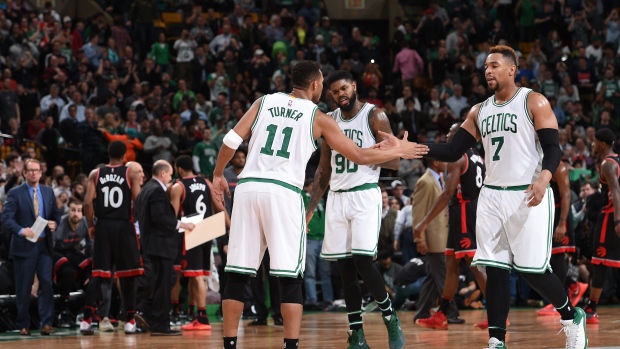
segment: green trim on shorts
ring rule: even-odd
[[[268,183],[278,185],[295,192],[300,195],[302,191],[301,189],[290,184],[286,183],[282,181],[272,179],[260,178],[245,178],[240,180],[239,180],[238,184],[241,184],[249,182],[253,182]]]
[[[257,123],[263,106],[265,96],[261,97],[261,102],[255,119],[251,126],[251,131],[253,131]]]
[[[547,199],[549,216],[548,225],[547,248],[545,262],[543,266],[538,268],[530,267],[524,267],[520,266],[513,262],[514,268],[518,271],[527,273],[538,274],[544,274],[547,270],[552,271],[550,265],[550,257],[552,249],[551,246],[552,246],[553,226],[554,216],[552,213],[552,204],[550,192],[550,187],[547,187],[546,192],[547,190],[548,201]]]
[[[354,192],[367,190],[371,189],[378,188],[378,184],[376,183],[367,183],[348,189],[336,190],[332,190],[332,192],[339,193],[350,192]]]
[[[512,268],[513,267],[509,264],[497,261],[490,260],[484,259],[479,259],[472,261],[471,266],[483,266],[487,267],[487,266],[499,268],[507,270],[511,270]]]
[[[336,260],[350,258],[352,257],[352,254],[348,252],[346,253],[327,254],[321,253],[319,257],[325,260]]]
[[[232,272],[242,274],[246,274],[254,276],[256,275],[256,269],[244,267],[229,265],[228,264],[225,268],[225,272]]]
[[[299,197],[301,205],[302,219],[300,229],[300,235],[299,252],[297,265],[295,270],[290,270],[270,269],[269,274],[273,276],[297,278],[299,276],[303,277],[302,266],[303,257],[305,256],[305,219],[302,217],[305,217],[305,206],[303,201],[303,197],[300,195]]]
[[[483,187],[490,189],[504,191],[517,191],[526,190],[529,186],[529,185],[509,186],[504,187],[500,186],[496,186],[484,184]]]

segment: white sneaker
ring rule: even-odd
[[[124,330],[125,334],[135,334],[136,332],[136,326],[137,328],[135,321],[133,323],[131,322],[126,322],[124,325]]]
[[[94,333],[93,329],[92,328],[92,323],[82,320],[80,323],[80,333],[83,335],[93,335]]]
[[[115,330],[108,317],[104,317],[100,323],[99,326],[99,331],[102,332],[114,332],[114,330]]]
[[[562,330],[560,332],[564,331],[566,335],[566,349],[583,349],[587,348],[588,341],[586,333],[586,316],[584,310],[578,307],[575,307],[576,312],[574,320],[562,320],[560,321],[563,326]]]
[[[487,349],[506,349],[505,343],[501,341],[494,337],[491,337],[489,340]]]

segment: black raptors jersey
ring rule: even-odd
[[[213,212],[212,210],[211,193],[209,187],[203,177],[192,177],[179,180],[179,182],[183,185],[184,193],[182,199],[182,204],[181,208],[182,216],[190,216],[196,214],[201,214],[205,218],[211,216]]]
[[[94,209],[95,216],[99,219],[111,219],[133,221],[132,206],[131,187],[129,182],[128,167],[124,166],[111,166],[107,165],[99,168],[96,180],[96,191],[97,195],[95,201]]]
[[[468,201],[476,200],[478,198],[480,190],[482,186],[485,175],[485,166],[482,158],[477,151],[473,149],[469,149],[464,155],[466,158],[466,165],[460,176],[458,187],[451,204],[462,203]]]
[[[613,202],[612,193],[610,192],[608,183],[601,179],[601,193],[603,196],[603,208],[613,208]],[[616,180],[620,180],[620,157],[616,154],[611,154],[606,157],[604,161],[615,161],[618,167],[618,172]]]

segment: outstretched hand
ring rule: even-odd
[[[215,197],[218,202],[224,206],[225,206],[224,197],[224,191],[229,199],[231,197],[228,184],[227,181],[223,175],[219,175],[221,176],[214,176],[213,181],[213,189]]]
[[[394,148],[402,148],[403,153],[401,157],[409,159],[416,158],[420,158],[427,154],[429,150],[427,146],[413,142],[410,142],[407,140],[408,136],[408,132],[405,132],[402,140],[398,139],[393,135],[379,130],[379,134],[385,139],[383,141],[375,145],[374,148],[387,150]]]

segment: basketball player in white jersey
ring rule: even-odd
[[[517,56],[512,48],[505,46],[494,46],[490,51],[485,63],[485,78],[494,95],[471,109],[461,127],[448,144],[430,144],[428,156],[444,161],[456,161],[481,139],[485,152],[486,177],[478,200],[476,230],[478,246],[472,264],[486,270],[488,287],[487,302],[490,338],[487,348],[505,348],[506,321],[509,309],[509,273],[512,268],[518,270],[535,290],[553,304],[561,315],[563,328],[566,334],[566,348],[587,348],[585,312],[581,309],[573,307],[564,290],[564,285],[551,271],[549,267],[554,213],[553,196],[548,184],[560,161],[560,153],[557,121],[545,97],[526,88],[518,88],[514,82],[517,66]]]
[[[270,273],[280,279],[282,294],[281,312],[284,320],[284,338],[285,348],[297,348],[303,307],[302,289],[305,252],[306,227],[304,203],[301,195],[307,161],[316,148],[316,140],[321,137],[337,151],[358,164],[382,163],[399,157],[414,158],[426,153],[427,147],[397,139],[391,135],[382,144],[387,150],[362,149],[342,133],[333,118],[319,111],[315,104],[319,101],[323,86],[323,78],[317,61],[301,61],[292,70],[293,91],[289,94],[278,93],[265,96],[256,101],[235,127],[225,136],[214,171],[213,193],[223,204],[223,193],[230,195],[223,170],[233,156],[235,151],[244,140],[249,139],[249,148],[245,168],[239,176],[240,180],[235,190],[235,204],[232,215],[227,266],[224,270],[230,274],[223,294],[224,349],[236,348],[238,323],[244,306],[244,287],[260,265],[265,249],[270,248]]]
[[[362,294],[357,274],[361,275],[365,285],[381,309],[384,321],[388,330],[390,349],[404,348],[405,340],[400,327],[400,322],[393,309],[381,275],[373,263],[377,250],[378,236],[382,213],[382,204],[381,193],[377,184],[381,166],[397,170],[400,164],[399,158],[377,165],[359,165],[349,160],[324,142],[321,146],[321,159],[314,178],[314,183],[309,204],[306,210],[306,221],[310,220],[317,205],[329,184],[330,192],[327,200],[325,234],[320,258],[337,261],[342,281],[349,322],[349,348],[363,349],[368,347],[365,339],[361,314]],[[361,148],[371,147],[384,138],[378,132],[392,133],[389,121],[384,111],[369,103],[363,103],[357,99],[356,84],[350,73],[340,69],[326,78],[328,89],[339,108],[330,113],[342,132]]]

